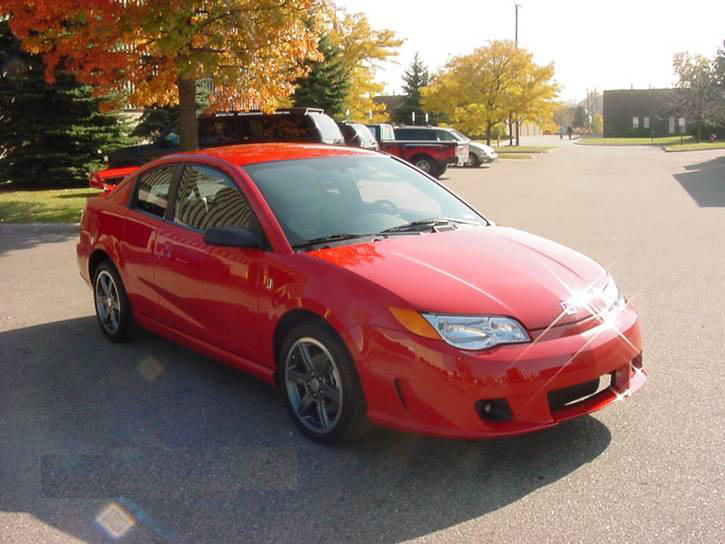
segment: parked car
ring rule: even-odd
[[[347,122],[340,122],[338,125],[345,139],[345,145],[355,147],[377,151],[379,149],[379,145],[375,137],[369,128],[365,125],[361,123]]]
[[[198,118],[198,126],[199,148],[206,148],[245,143],[278,142],[309,142],[338,145],[344,145],[345,141],[344,137],[334,120],[325,114],[323,110],[312,108],[293,108],[268,114],[259,111],[245,112],[225,112]],[[108,154],[109,168],[139,166],[153,159],[179,151],[180,138],[173,127],[164,131],[154,143],[127,147]]]
[[[417,126],[415,127],[395,127],[396,138],[402,140],[432,141],[447,142],[454,141],[466,146],[467,144],[469,157],[465,160],[459,157],[459,165],[468,165],[477,167],[484,163],[489,163],[499,158],[493,148],[487,145],[475,142],[455,129],[441,127]]]
[[[109,191],[116,187],[127,175],[135,171],[138,167],[125,167],[121,168],[110,168],[98,171],[92,172],[89,177],[89,187],[100,189],[104,191]]]
[[[435,180],[396,157],[354,148],[298,144],[236,146],[172,155],[153,161],[125,178],[114,191],[89,198],[81,222],[77,255],[80,272],[92,289],[97,320],[104,335],[113,342],[126,339],[131,321],[280,387],[292,420],[306,436],[328,445],[359,437],[372,423],[398,429],[457,438],[497,437],[539,430],[599,409],[636,391],[645,382],[638,315],[603,267],[576,251],[513,228],[499,227]]]
[[[464,144],[459,144],[454,141],[441,142],[425,141],[407,141],[396,139],[396,132],[390,124],[369,124],[368,126],[374,133],[382,151],[399,157],[413,164],[421,170],[437,178],[441,176],[446,171],[449,164],[456,164],[460,161],[468,159],[468,147]]]
[[[454,129],[442,129],[450,132],[449,133],[459,142],[467,143],[469,147],[469,160],[464,164],[467,166],[478,167],[485,163],[490,163],[498,159],[498,156],[494,148],[486,144],[474,141],[460,132]]]

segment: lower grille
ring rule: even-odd
[[[611,376],[608,374],[594,380],[550,391],[547,395],[550,409],[553,412],[561,409],[565,407],[585,400],[611,385]],[[604,384],[599,383],[604,380]]]

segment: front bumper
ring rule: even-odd
[[[598,410],[633,393],[645,383],[647,375],[642,365],[640,329],[637,314],[632,306],[628,306],[606,323],[591,320],[572,326],[554,327],[546,332],[532,330],[535,341],[527,344],[502,346],[481,352],[468,352],[456,349],[439,340],[423,338],[401,331],[371,327],[361,331],[363,350],[355,355],[368,405],[368,415],[373,422],[392,428],[448,437],[481,438],[513,435],[551,427],[563,421]],[[598,392],[562,405],[552,402],[553,396],[600,378],[612,381],[607,387]],[[507,407],[509,417],[488,419],[481,408],[487,400]]]

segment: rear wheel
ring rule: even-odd
[[[470,166],[476,168],[480,166],[481,165],[481,161],[478,156],[472,153],[471,153],[469,157],[469,162]]]
[[[106,260],[99,264],[94,273],[93,292],[97,319],[105,336],[113,342],[119,342],[127,339],[128,335],[130,319],[130,308],[125,290],[119,275],[112,263]]]
[[[436,173],[436,166],[434,161],[429,157],[424,155],[420,155],[413,158],[411,162],[418,168],[424,172],[434,176]]]
[[[363,435],[369,428],[364,397],[353,361],[346,348],[335,334],[321,323],[310,322],[294,327],[283,343],[280,360],[280,376],[288,410],[294,422],[305,435],[318,442],[329,445],[353,441]]]

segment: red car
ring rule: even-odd
[[[432,178],[397,158],[359,149],[305,144],[264,144],[229,147],[166,156],[147,164],[125,178],[115,190],[89,199],[82,219],[77,254],[80,273],[91,286],[100,328],[112,342],[125,339],[131,321],[281,387],[292,419],[307,436],[328,444],[354,439],[372,424],[448,437],[487,438],[533,431],[597,410],[637,390],[645,381],[638,316],[606,271],[594,261],[570,249],[528,233],[495,225]]]

